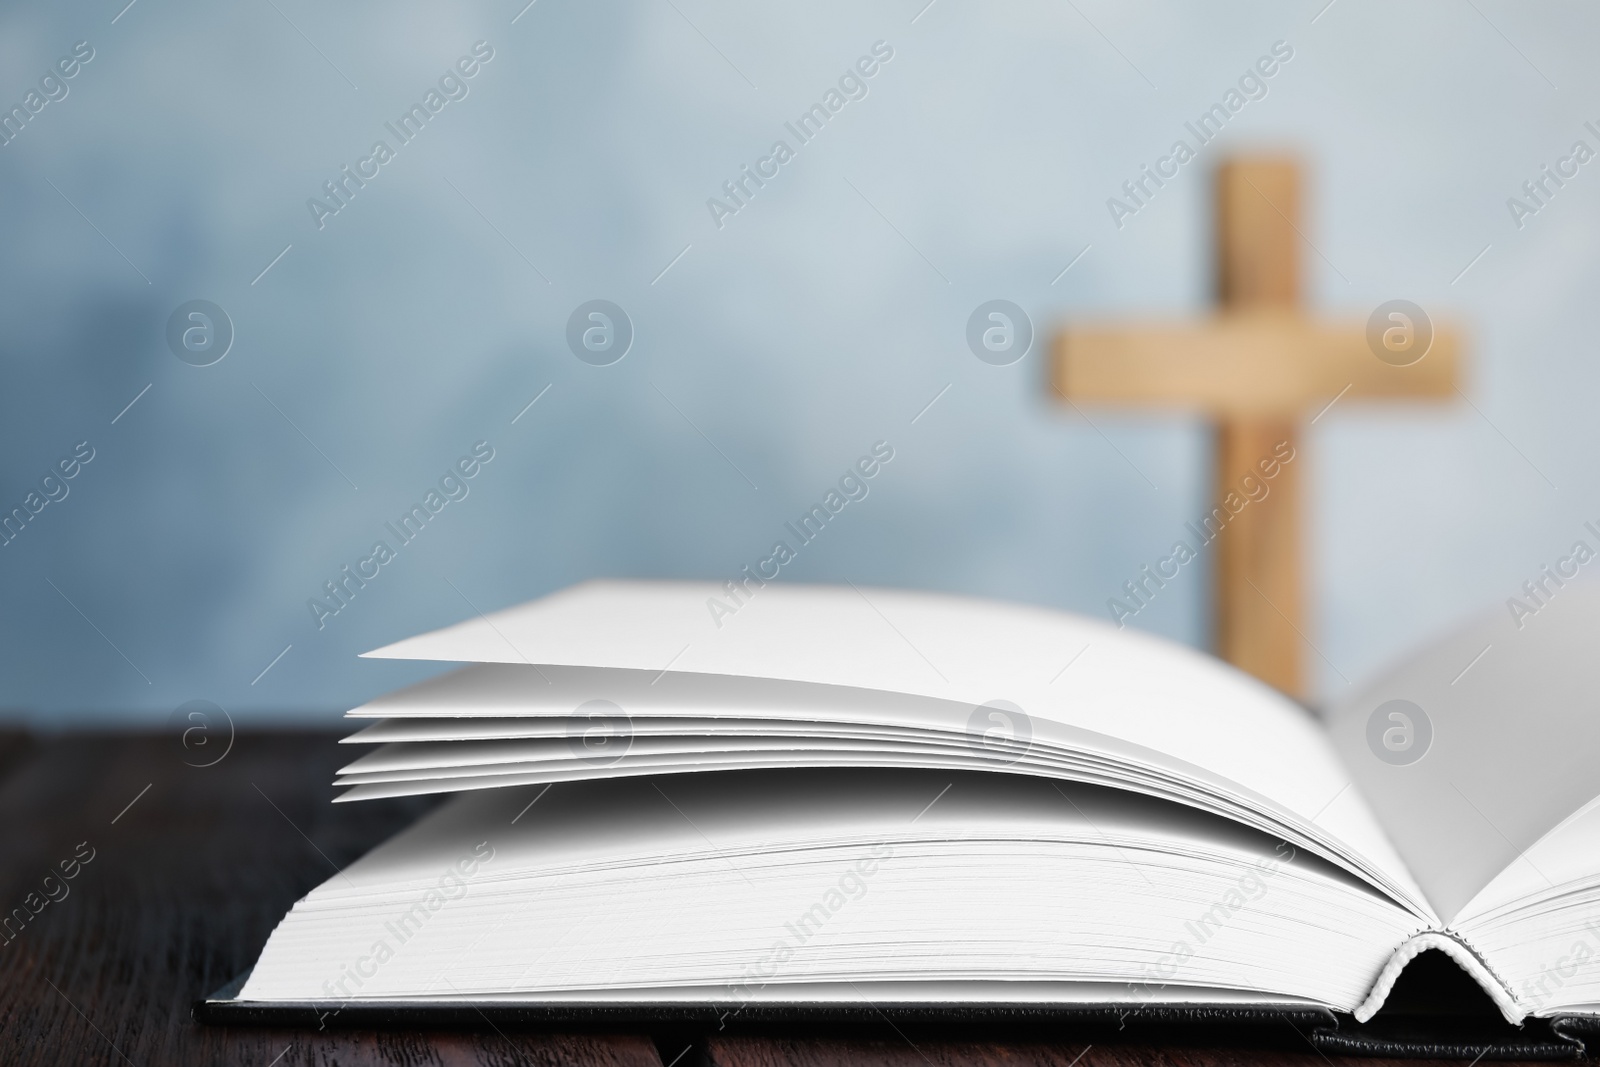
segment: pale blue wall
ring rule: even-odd
[[[1180,5],[934,3],[784,5],[548,0],[472,4],[169,3],[115,0],[0,13],[0,104],[9,107],[79,39],[96,55],[1,153],[0,500],[8,507],[80,440],[96,456],[0,555],[0,704],[35,723],[162,718],[184,700],[212,699],[235,713],[321,718],[426,671],[354,658],[360,650],[596,575],[726,576],[754,559],[875,440],[890,440],[896,458],[786,574],[1004,596],[1093,613],[1207,505],[1208,440],[1196,421],[1090,412],[1098,430],[1044,398],[1039,350],[1009,368],[980,363],[962,340],[968,313],[997,296],[1024,306],[1042,333],[1069,316],[1196,313],[1209,303],[1209,171],[1229,149],[1290,147],[1310,163],[1308,293],[1321,310],[1362,318],[1381,301],[1404,296],[1471,329],[1467,393],[1475,404],[1384,411],[1341,402],[1306,438],[1316,586],[1319,689],[1327,696],[1472,609],[1501,602],[1600,515],[1595,345],[1600,164],[1591,164],[1519,232],[1505,200],[1600,119],[1599,16],[1589,4],[1407,3]],[[1295,49],[1269,90],[1119,232],[1105,201],[1278,39]],[[305,603],[480,438],[496,458],[350,605],[319,632]],[[895,56],[747,207],[717,230],[705,201],[880,39]],[[480,39],[495,58],[320,232],[304,203]],[[597,296],[622,304],[638,332],[628,357],[608,368],[580,364],[563,341],[568,313]],[[173,308],[198,297],[224,306],[237,330],[230,354],[206,369],[180,363],[163,338]],[[1206,577],[1195,568],[1135,621],[1186,642],[1206,641]]]

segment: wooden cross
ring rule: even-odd
[[[1276,466],[1275,476],[1266,479],[1261,462],[1271,460],[1282,442],[1295,449],[1299,419],[1314,405],[1349,396],[1404,398],[1449,397],[1456,387],[1457,342],[1448,330],[1434,323],[1429,346],[1425,324],[1381,307],[1369,323],[1323,324],[1299,313],[1300,173],[1287,160],[1243,159],[1222,166],[1216,188],[1219,313],[1204,322],[1172,325],[1070,326],[1057,338],[1053,362],[1053,387],[1066,401],[1202,409],[1216,421],[1215,490],[1207,509],[1222,507],[1227,524],[1217,523],[1214,607],[1216,650],[1223,658],[1294,697],[1303,697],[1304,590],[1300,527],[1302,455]],[[1240,486],[1247,474],[1268,487],[1266,497],[1252,501]],[[1151,596],[1160,589],[1141,573],[1142,587]],[[1183,536],[1195,551],[1204,551],[1191,534]],[[1247,500],[1235,514],[1223,504]]]

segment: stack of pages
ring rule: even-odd
[[[467,665],[359,708],[340,802],[433,793],[457,796],[302,899],[277,927],[236,999],[255,1005],[586,1005],[639,1010],[690,1004],[721,1012],[828,1005],[1313,1007],[1370,1018],[1414,955],[1435,948],[1475,978],[1507,1020],[1600,1013],[1600,719],[1591,712],[1600,672],[1586,652],[1600,626],[1600,595],[1576,588],[1537,617],[1545,632],[1523,638],[1495,616],[1408,661],[1319,719],[1216,659],[1158,639],[1041,608],[875,589],[600,581],[391,645],[368,655]]]

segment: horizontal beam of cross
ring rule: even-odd
[[[1394,366],[1375,357],[1362,324],[1322,325],[1290,311],[1225,312],[1200,322],[1136,326],[1075,324],[1057,336],[1053,369],[1055,389],[1073,400],[1133,407],[1161,406],[1199,411],[1221,417],[1280,417],[1301,415],[1312,406],[1342,394],[1370,398],[1419,399],[1452,397],[1457,379],[1458,339],[1448,328],[1438,328],[1424,357],[1408,366]]]

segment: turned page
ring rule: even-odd
[[[1412,881],[1350,781],[1321,728],[1299,706],[1247,676],[1183,646],[1093,620],[1034,607],[921,593],[847,587],[749,586],[736,598],[721,584],[681,582],[589,582],[535,602],[401,641],[367,656],[480,663],[543,664],[742,676],[875,690],[976,706],[1003,699],[1019,707],[1032,720],[1060,723],[1137,745],[1201,768],[1261,796],[1349,846],[1411,895]]]
[[[1600,660],[1594,638],[1600,631],[1600,582],[1568,580],[1562,587],[1548,581],[1538,604],[1524,595],[1404,661],[1329,712],[1329,731],[1355,780],[1438,913],[1447,923],[1504,868],[1528,863],[1525,850],[1600,793],[1600,764],[1593,758],[1600,741]]]

